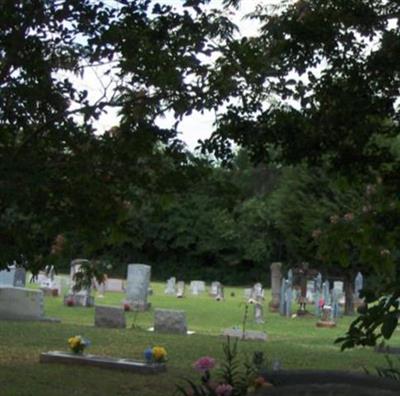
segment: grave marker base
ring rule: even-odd
[[[68,352],[52,351],[40,354],[40,363],[56,363],[76,365],[82,365],[99,367],[109,369],[125,370],[142,374],[154,374],[166,371],[166,365],[163,363],[147,363],[130,359],[117,358],[97,356],[89,354],[76,354]]]
[[[318,321],[316,324],[317,327],[327,328],[331,328],[336,327],[336,323],[332,321]]]

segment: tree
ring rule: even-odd
[[[231,38],[234,27],[227,18],[217,12],[205,13],[201,1],[186,1],[182,13],[175,12],[172,8],[145,0],[117,1],[111,5],[101,2],[69,0],[58,1],[36,0],[5,1],[0,4],[0,159],[0,222],[0,266],[4,267],[14,259],[26,263],[35,272],[62,250],[62,235],[73,235],[80,243],[82,254],[94,255],[104,247],[111,229],[127,211],[124,202],[128,192],[127,187],[134,179],[138,184],[145,184],[152,173],[159,170],[156,160],[158,146],[163,145],[170,158],[180,162],[184,156],[183,146],[176,138],[176,129],[167,130],[157,127],[155,119],[170,109],[177,119],[195,109],[213,106],[218,97],[204,101],[210,65],[199,60],[199,56],[211,57],[220,44]],[[74,83],[72,75],[84,73],[85,68],[108,64],[117,82],[112,96],[107,95],[106,86],[102,97],[95,103],[89,100],[88,92]],[[99,136],[91,124],[108,105],[121,108],[122,121],[115,132]]]
[[[227,112],[220,116],[218,128],[204,147],[227,159],[230,139],[245,147],[256,161],[269,161],[271,152],[278,153],[278,157],[283,163],[292,164],[306,163],[312,166],[320,166],[329,170],[331,175],[341,174],[357,184],[364,183],[364,187],[380,179],[382,203],[372,214],[362,214],[362,207],[356,207],[357,219],[354,223],[345,218],[333,224],[328,221],[326,239],[321,239],[320,251],[335,253],[332,244],[336,244],[335,261],[346,268],[351,260],[368,271],[377,270],[383,283],[367,298],[368,303],[386,294],[376,307],[372,307],[353,324],[343,346],[372,345],[381,337],[388,338],[397,324],[399,288],[392,283],[393,277],[398,281],[399,256],[389,248],[398,232],[389,219],[389,213],[398,219],[397,209],[399,193],[399,158],[386,142],[396,141],[399,135],[398,102],[400,87],[398,56],[400,52],[400,6],[397,1],[359,0],[334,1],[300,0],[295,2],[285,2],[279,9],[258,8],[253,17],[261,23],[260,34],[254,38],[245,38],[231,43],[217,63],[217,70],[242,88],[243,98],[229,106]],[[265,101],[268,96],[274,96],[274,101]],[[340,217],[347,213],[344,207]]]

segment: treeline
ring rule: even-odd
[[[146,182],[140,185],[133,180],[127,198],[122,202],[123,212],[104,234],[103,242],[100,249],[85,253],[103,262],[111,263],[113,268],[110,272],[116,276],[125,276],[127,263],[146,263],[152,265],[154,279],[165,279],[172,276],[188,280],[197,278],[210,281],[216,279],[228,284],[242,284],[260,280],[267,282],[270,264],[275,261],[281,261],[288,267],[307,261],[314,265],[320,265],[316,256],[315,230],[344,203],[348,204],[354,197],[354,188],[345,194],[339,192],[337,184],[319,169],[311,170],[301,166],[283,167],[276,165],[252,165],[245,151],[239,151],[229,167],[222,167],[209,160],[188,155],[184,160],[174,161],[167,155],[157,158],[163,163],[158,165],[159,172],[155,173],[144,167],[143,172],[147,174]],[[66,243],[58,262],[59,267],[68,269],[68,258],[81,256],[85,249],[78,237],[73,233],[65,235]]]

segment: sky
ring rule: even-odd
[[[179,136],[187,145],[189,149],[193,151],[198,144],[198,140],[208,138],[212,131],[215,118],[215,113],[207,111],[202,114],[195,112],[183,119],[178,126]],[[231,16],[234,22],[239,26],[241,34],[246,35],[253,35],[257,33],[257,24],[253,21],[247,20],[244,16],[251,12],[258,3],[267,4],[280,2],[283,0],[242,0],[241,6],[237,13]],[[103,75],[106,69],[98,68],[91,68],[86,70],[83,80],[79,82],[81,88],[87,89],[90,97],[93,102],[102,95],[104,86],[107,85],[107,78]],[[118,124],[118,120],[117,109],[108,109],[95,124],[96,129],[101,133]],[[168,127],[172,126],[174,121],[171,114],[167,115],[158,121],[158,125],[162,127]],[[160,2],[176,7],[177,9],[181,8],[182,0],[157,0]],[[209,7],[216,8],[221,6],[222,0],[212,0]]]

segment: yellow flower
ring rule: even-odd
[[[152,350],[154,360],[158,362],[164,361],[166,359],[167,353],[164,347],[159,346],[155,346]]]

